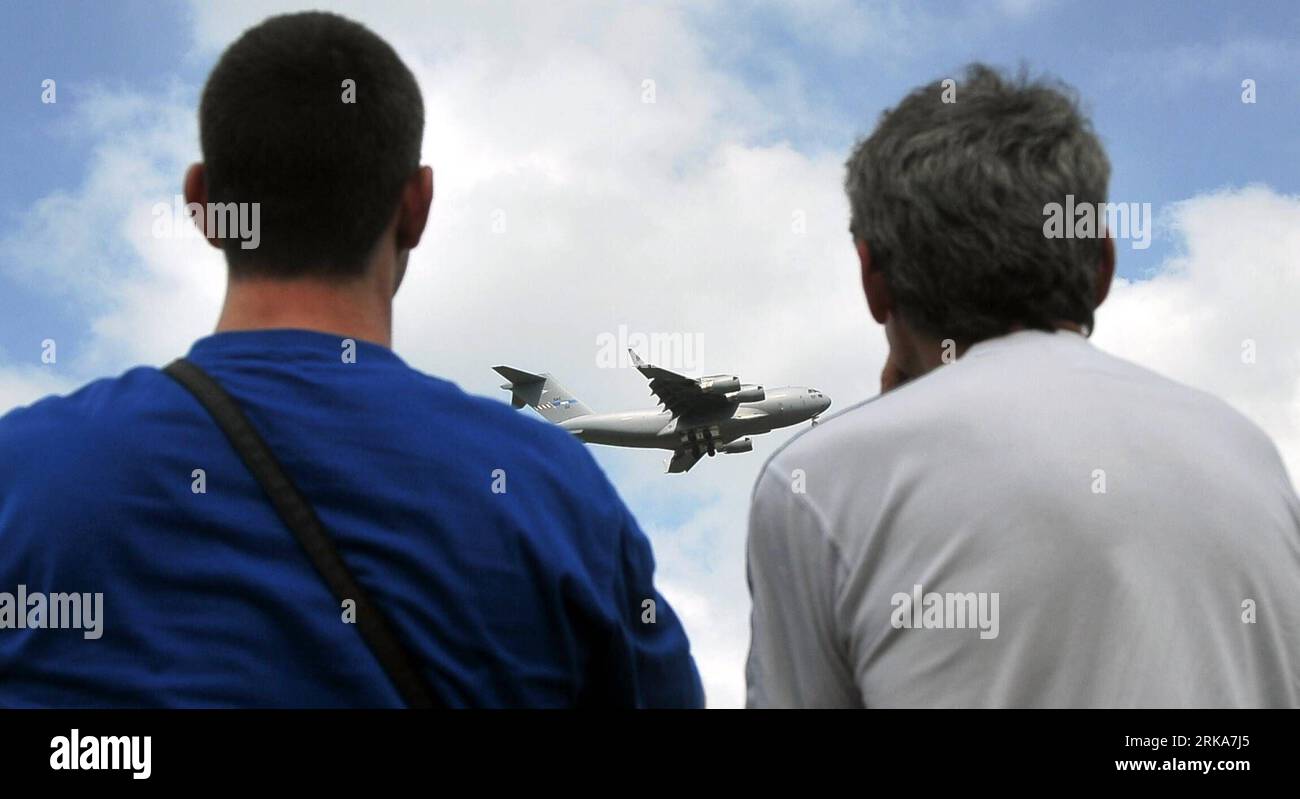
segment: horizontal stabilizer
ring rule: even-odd
[[[535,374],[504,365],[492,367],[496,372],[513,384],[517,384],[522,385],[530,383],[537,383],[544,382],[546,378],[542,375]]]

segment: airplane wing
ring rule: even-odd
[[[688,471],[701,459],[702,455],[695,446],[687,446],[677,450],[668,465],[668,473],[684,473]]]
[[[650,382],[650,388],[663,406],[675,417],[696,415],[729,408],[732,404],[722,395],[705,391],[698,381],[659,367],[647,363],[640,358],[635,351],[629,349],[634,365]],[[680,471],[688,469],[688,465]]]

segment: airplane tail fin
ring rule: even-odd
[[[526,405],[533,408],[546,420],[556,423],[591,414],[591,410],[548,374],[535,374],[503,365],[493,367],[495,371],[510,382],[500,387],[512,392],[512,406],[518,409]]]

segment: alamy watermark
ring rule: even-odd
[[[28,592],[25,585],[19,584],[15,593],[0,592],[0,630],[11,629],[83,629],[83,639],[98,640],[103,634],[103,593],[56,593]]]
[[[155,238],[207,238],[239,240],[241,249],[256,249],[260,243],[260,203],[185,203],[182,195],[174,195],[171,205],[161,201],[152,207],[153,222],[152,233]],[[202,218],[203,223],[201,231],[195,220]]]
[[[895,593],[890,600],[894,609],[891,615],[891,625],[896,629],[980,629],[980,639],[995,639],[999,633],[999,594],[983,592],[949,593],[924,592],[921,584],[915,584],[911,593]]]
[[[133,780],[148,779],[151,775],[151,736],[107,736],[81,735],[79,729],[73,728],[68,736],[56,736],[51,739],[50,746],[52,751],[49,762],[51,770],[122,770],[131,772]]]
[[[1068,194],[1064,203],[1053,202],[1045,204],[1043,210],[1044,217],[1043,232],[1046,238],[1086,239],[1110,236],[1119,239],[1130,239],[1132,249],[1145,250],[1151,245],[1151,203],[1075,203],[1074,195]]]
[[[689,372],[701,370],[704,359],[702,334],[696,333],[668,333],[662,332],[646,333],[629,330],[628,325],[619,325],[616,333],[602,332],[596,336],[596,368],[631,368],[633,364],[628,349],[637,351],[647,362],[663,368]]]

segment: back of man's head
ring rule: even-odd
[[[233,276],[345,278],[358,275],[396,208],[403,183],[418,169],[423,125],[423,100],[413,75],[387,43],[363,26],[334,14],[311,12],[272,17],[245,32],[219,59],[203,91],[199,115],[209,203],[260,203],[260,244],[254,249],[243,249],[233,237],[221,242]]]
[[[884,115],[873,134],[858,144],[847,163],[846,187],[852,211],[851,232],[868,245],[872,263],[884,273],[901,319],[922,334],[969,344],[1019,328],[1054,329],[1064,322],[1091,328],[1097,299],[1098,265],[1103,256],[1103,239],[1049,238],[1044,234],[1044,207],[1050,203],[1065,203],[1068,194],[1079,204],[1105,202],[1110,166],[1100,143],[1069,89],[1056,83],[1005,77],[987,66],[973,64],[953,86],[941,80],[917,89]]]

